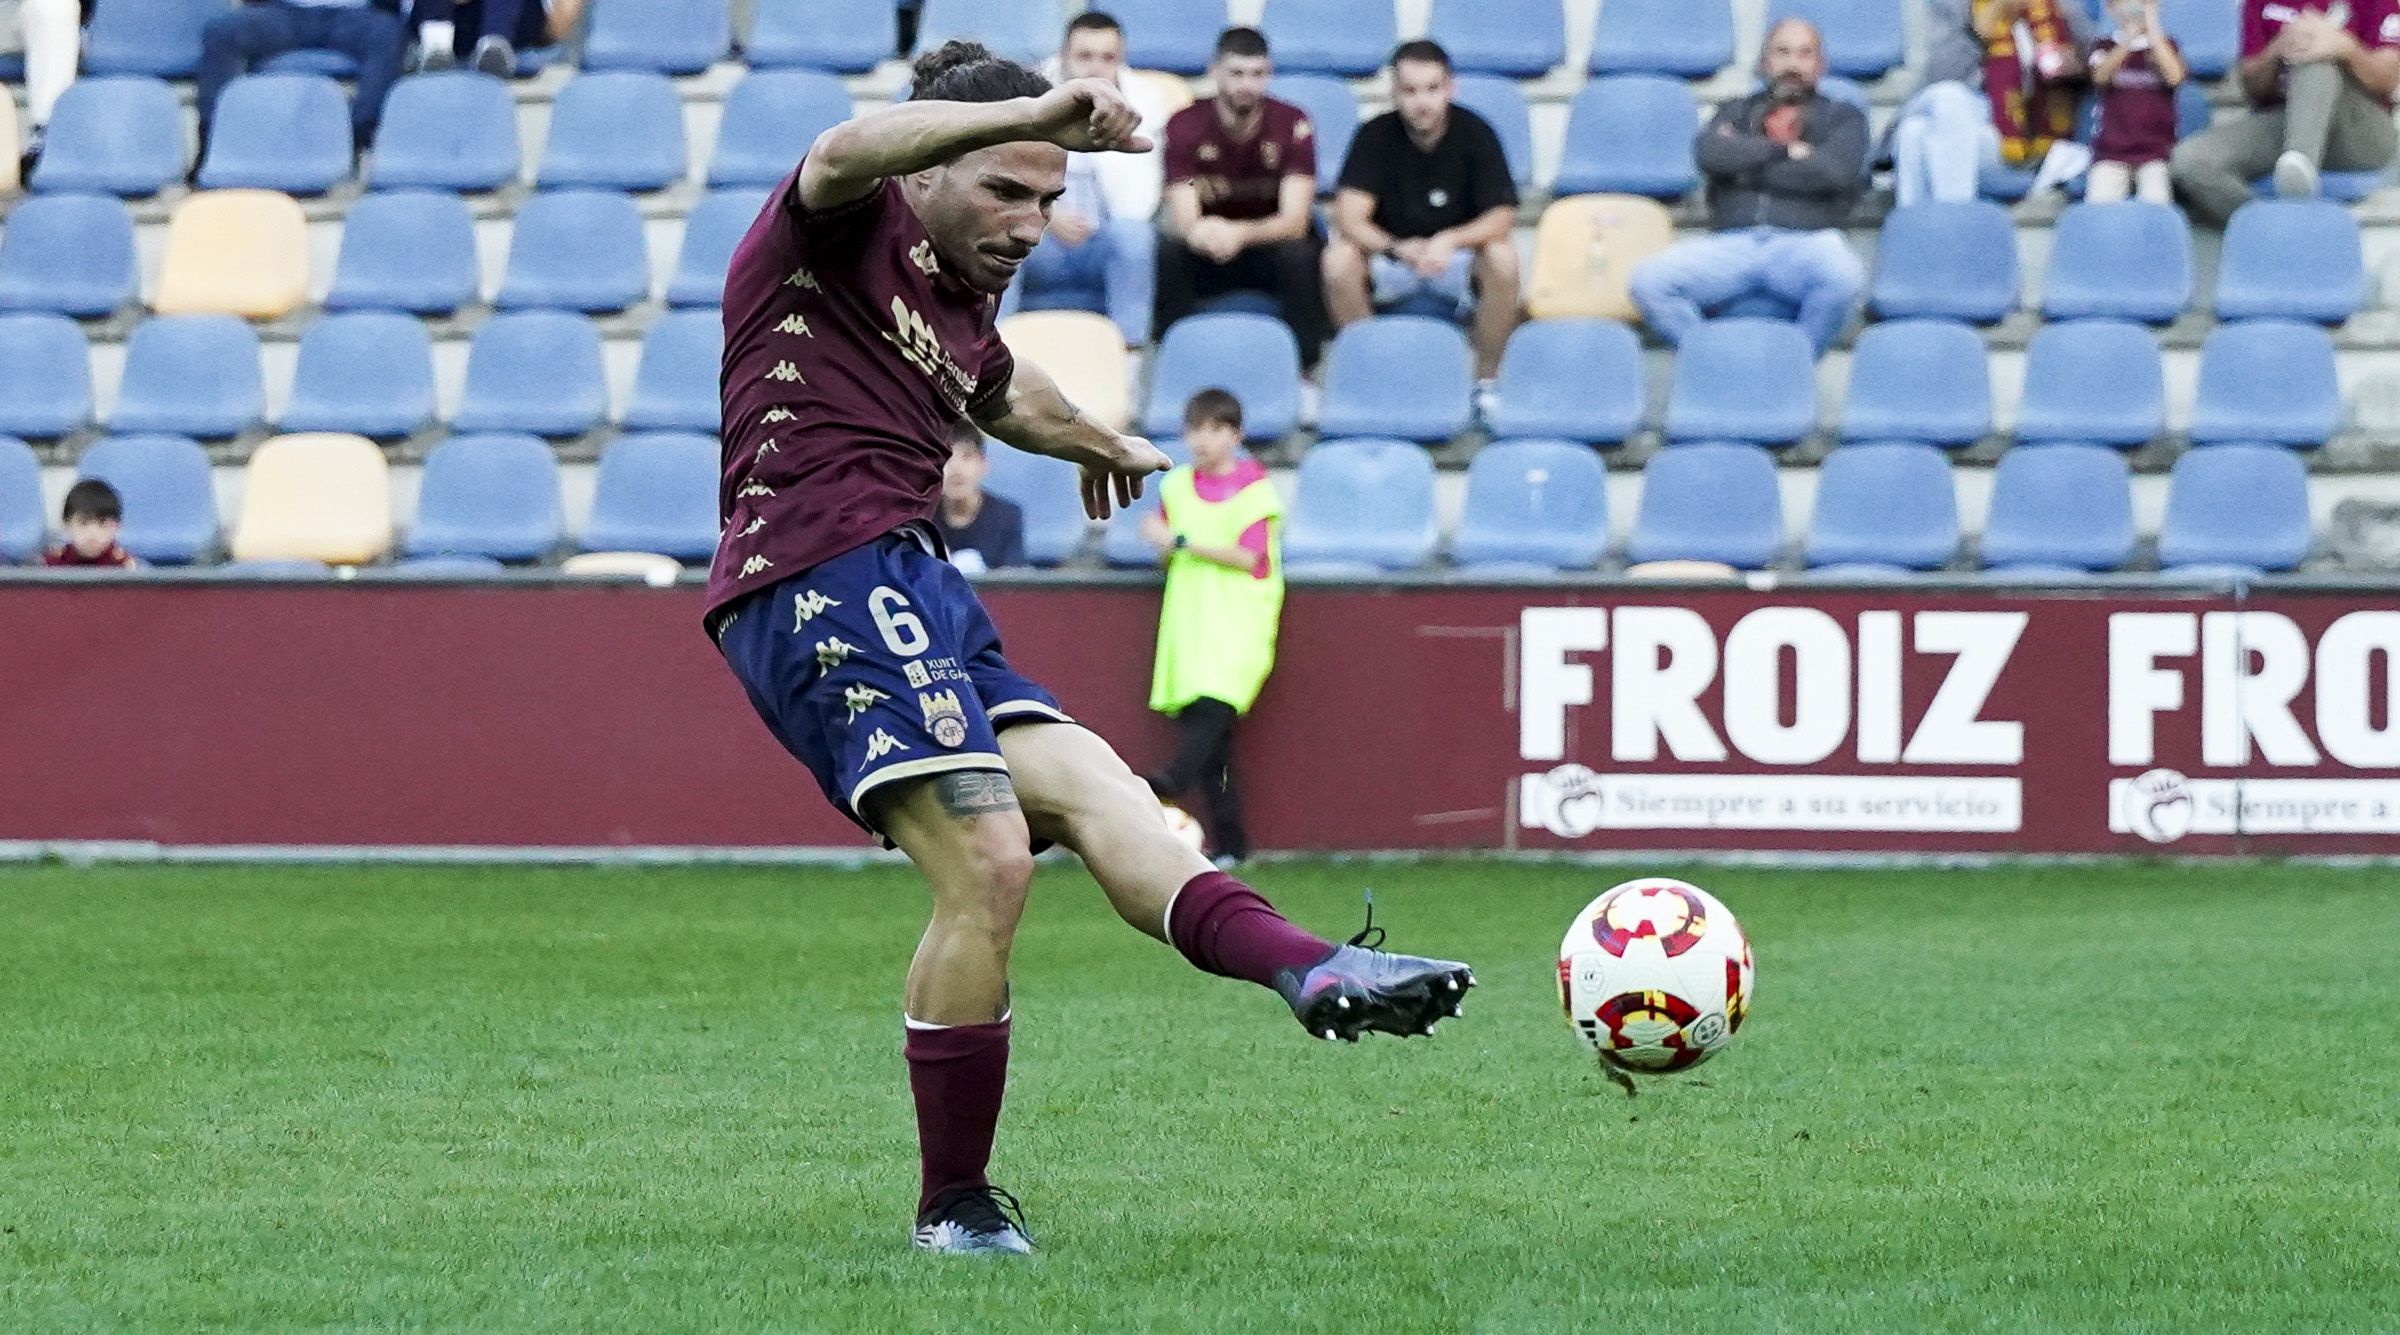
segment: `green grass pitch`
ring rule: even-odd
[[[1045,870],[1018,949],[1016,1062],[995,1177],[1025,1198],[1045,1254],[1022,1263],[917,1257],[905,1245],[914,1169],[896,1006],[923,899],[906,871],[0,867],[0,1330],[811,1331],[2396,1330],[2400,1318],[2400,882],[2389,869],[2151,866],[1888,871],[1697,870],[1754,936],[1761,970],[1754,1016],[1726,1055],[1628,1098],[1583,1056],[1555,1007],[1553,949],[1572,913],[1617,875],[1578,867],[1461,863],[1266,866],[1257,882],[1304,923],[1346,934],[1368,884],[1395,946],[1463,956],[1484,984],[1435,1041],[1309,1042],[1271,995],[1197,973],[1117,923],[1071,865]]]

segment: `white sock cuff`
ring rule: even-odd
[[[968,1026],[942,1024],[919,1020],[903,1012],[904,1028],[911,1031],[936,1031]],[[995,1021],[987,1023],[1009,1023],[1013,1015],[1013,1008]]]

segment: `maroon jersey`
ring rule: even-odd
[[[2281,32],[2284,26],[2303,12],[2333,10],[2339,0],[2243,0],[2241,54],[2245,60],[2259,55]],[[2347,30],[2369,51],[2400,47],[2400,0],[2347,0]],[[2280,106],[2289,75],[2288,68],[2279,79],[2276,91],[2256,104],[2262,107]]]
[[[1204,215],[1239,220],[1261,219],[1276,214],[1283,177],[1295,175],[1314,178],[1316,171],[1315,137],[1306,113],[1291,104],[1269,97],[1263,99],[1257,125],[1248,138],[1233,139],[1219,118],[1214,98],[1200,99],[1171,117],[1164,131],[1164,171],[1167,184],[1193,182]]]
[[[133,568],[139,562],[119,544],[113,544],[98,557],[85,557],[71,543],[44,554],[43,565],[47,567],[114,567]]]
[[[2178,124],[2174,88],[2159,71],[2147,43],[2130,48],[2110,85],[2099,93],[2099,131],[2092,147],[2095,160],[2134,165],[2167,160],[2177,139]],[[2119,45],[2116,38],[2109,37],[2094,45],[2090,58],[2094,64]]]
[[[721,539],[709,579],[709,611],[910,523],[929,519],[938,496],[952,423],[983,408],[1006,390],[1015,366],[992,321],[997,301],[947,272],[897,181],[887,180],[861,200],[819,211],[799,204],[795,173],[777,189],[731,257],[723,303]]]

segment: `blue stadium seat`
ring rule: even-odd
[[[1117,509],[1106,523],[1099,549],[1100,558],[1110,566],[1124,568],[1157,568],[1161,563],[1158,554],[1141,532],[1144,516],[1161,511],[1157,490],[1154,486],[1134,507]],[[1192,462],[1188,450],[1179,439],[1159,438],[1152,441],[1179,468]]]
[[[233,79],[218,103],[196,182],[202,189],[261,188],[296,195],[319,195],[350,176],[353,154],[348,100],[333,79],[311,74],[253,74]]]
[[[504,81],[472,70],[412,75],[395,84],[385,104],[366,178],[370,189],[418,189],[485,192],[516,182],[522,166],[513,93]]]
[[[228,9],[225,0],[98,0],[85,31],[82,61],[85,75],[140,75],[168,78],[187,78],[196,72],[201,50],[201,33],[207,21]]]
[[[603,420],[607,405],[601,339],[596,326],[584,315],[563,311],[533,310],[500,313],[476,331],[470,345],[462,403],[450,424],[458,433],[525,432],[548,437],[576,436],[591,429]]]
[[[2085,570],[2109,570],[2122,566],[2132,555],[2136,539],[2128,466],[2120,452],[2096,445],[2058,444],[2009,450],[2002,456],[1993,474],[1988,513],[1979,552],[1987,567],[2061,566]]]
[[[2313,449],[2326,443],[2342,426],[2343,407],[2332,337],[2320,326],[2292,321],[2260,320],[2219,326],[2207,337],[2201,352],[2197,391],[2188,432],[2195,444],[2247,441]]]
[[[2133,323],[2094,320],[2042,326],[2029,341],[2025,358],[2025,379],[2013,435],[2022,441],[2092,442],[2130,448],[2145,444],[2163,431],[2165,408],[2164,378],[2159,347],[2149,331]]]
[[[672,81],[662,74],[629,70],[577,75],[563,86],[554,101],[549,132],[537,178],[543,188],[584,187],[630,191],[659,190],[685,177],[687,164],[681,102]]]
[[[1131,67],[1191,76],[1204,72],[1211,61],[1216,39],[1229,22],[1224,0],[1109,0],[1104,9],[1124,27],[1127,64]]]
[[[108,437],[90,446],[78,461],[78,475],[106,482],[119,493],[125,512],[120,544],[141,561],[162,565],[189,564],[211,551],[217,544],[220,522],[210,462],[204,448],[186,436],[145,434]]]
[[[1948,446],[1969,446],[1992,432],[1993,408],[1987,350],[1979,331],[1960,323],[1931,320],[1899,320],[1869,326],[1857,340],[1852,357],[1840,432],[1846,440],[1913,440]]]
[[[338,80],[354,79],[358,68],[356,60],[342,52],[323,48],[298,48],[280,52],[269,57],[256,67],[257,72],[274,73],[310,74]]]
[[[1327,562],[1360,562],[1388,572],[1423,566],[1432,556],[1437,541],[1433,465],[1422,448],[1396,440],[1356,439],[1324,442],[1306,451],[1298,470],[1297,493],[1287,520],[1283,546],[1284,560],[1294,569]]]
[[[1795,324],[1746,316],[1706,321],[1683,342],[1676,355],[1664,429],[1671,441],[1710,440],[1784,445],[1799,440],[1814,430],[1818,410],[1813,348]]]
[[[2223,445],[2189,452],[2177,460],[2171,474],[2166,510],[2159,537],[2158,558],[2162,567],[2237,566],[2272,572],[2291,569],[2306,559],[2312,539],[2306,471],[2298,457],[2285,449],[2262,445]]]
[[[585,69],[655,71],[677,75],[699,74],[727,54],[731,38],[727,0],[596,0],[588,23],[581,61]]]
[[[462,555],[438,555],[402,558],[379,572],[383,577],[441,581],[486,578],[502,574],[507,568],[499,561],[490,557]]]
[[[61,194],[27,198],[10,212],[0,233],[0,311],[45,311],[90,319],[110,314],[135,297],[134,237],[131,217],[123,203],[107,195]]]
[[[1530,189],[1533,182],[1534,162],[1529,106],[1516,80],[1500,76],[1481,74],[1459,74],[1455,81],[1455,104],[1473,111],[1491,125],[1499,139],[1520,193]]]
[[[1449,321],[1411,315],[1377,316],[1348,326],[1333,339],[1326,357],[1320,432],[1326,436],[1390,436],[1425,442],[1445,441],[1465,430],[1472,420],[1473,355],[1463,331]]]
[[[711,187],[747,186],[770,187],[782,181],[822,131],[851,117],[853,107],[849,94],[838,78],[824,72],[797,69],[752,72],[728,92],[707,180]]]
[[[720,422],[719,376],[722,346],[721,318],[715,309],[673,311],[654,324],[644,337],[630,405],[622,423],[628,430],[715,432]]]
[[[631,197],[610,190],[564,190],[535,194],[517,212],[504,279],[494,304],[503,309],[548,308],[600,313],[621,311],[648,298],[650,288],[643,220]]]
[[[328,310],[388,309],[428,315],[446,315],[477,300],[480,277],[473,220],[467,205],[456,195],[425,190],[367,194],[352,205],[345,219],[333,282],[324,303]]]
[[[1426,36],[1442,45],[1457,71],[1536,79],[1565,61],[1566,37],[1563,5],[1557,0],[1433,0]]]
[[[2014,221],[2006,209],[1988,200],[1947,203],[1925,203],[1891,210],[1880,231],[1869,304],[1882,319],[1915,317],[1960,320],[1987,326],[2004,318],[2018,305],[2019,273]]]
[[[2218,320],[2277,318],[2339,324],[2354,315],[2366,302],[2367,284],[2360,228],[2350,209],[2332,200],[2256,200],[2239,208],[2226,229],[2214,302]]]
[[[1627,325],[1597,318],[1530,321],[1514,331],[1504,352],[1488,426],[1496,437],[1556,437],[1592,444],[1619,444],[1639,429],[1643,417],[1646,379],[1638,339]]]
[[[1554,186],[1555,194],[1626,193],[1673,201],[1690,192],[1699,182],[1692,149],[1699,127],[1697,107],[1688,85],[1678,79],[1652,75],[1595,77],[1571,101],[1563,157]]]
[[[760,189],[730,189],[710,192],[699,201],[687,219],[677,263],[665,297],[672,306],[719,306],[731,255],[762,209],[768,192]]]
[[[1873,80],[1903,63],[1906,55],[1906,30],[1899,0],[1773,0],[1768,9],[1767,28],[1784,18],[1803,18],[1813,23],[1821,36],[1830,73],[1848,78]]]
[[[752,67],[807,67],[847,74],[864,74],[892,55],[897,45],[896,6],[889,0],[759,0],[750,35],[744,46],[744,57]]]
[[[143,76],[88,77],[74,82],[60,98],[45,134],[44,150],[29,184],[44,193],[83,192],[145,198],[185,176],[188,150],[182,115],[172,88],[162,80]]]
[[[1065,461],[1021,451],[998,442],[986,441],[985,452],[990,465],[985,484],[988,491],[1015,503],[1023,513],[1025,559],[1037,566],[1054,566],[1076,554],[1086,538],[1089,523],[1081,505],[1078,469]]]
[[[2161,325],[2173,320],[2191,303],[2193,280],[2189,231],[2183,215],[2171,206],[2136,201],[2068,206],[2056,224],[2042,302],[2043,315],[2050,320],[2121,319]]]
[[[1498,441],[1478,451],[1469,467],[1465,504],[1450,548],[1457,566],[1538,565],[1552,570],[1592,568],[1605,553],[1609,541],[1605,470],[1591,448],[1575,442],[1551,440]]]
[[[1625,552],[1630,562],[1681,560],[1717,562],[1743,569],[1758,569],[1774,561],[1784,542],[1784,527],[1775,463],[1767,452],[1753,444],[1703,443],[1661,451],[1645,467],[1635,529]]]
[[[88,425],[93,407],[89,352],[82,330],[66,317],[44,313],[0,314],[0,435],[46,439],[67,435]]]
[[[1037,67],[1058,49],[1066,17],[1058,0],[1014,0],[998,5],[988,0],[923,0],[916,44],[918,53],[933,51],[952,38],[973,38],[1003,57]]]
[[[1260,27],[1267,37],[1276,67],[1294,72],[1360,77],[1377,72],[1397,43],[1396,13],[1393,0],[1265,0]]]
[[[716,549],[719,534],[718,493],[721,465],[719,444],[713,436],[681,433],[646,433],[623,436],[605,449],[599,461],[589,519],[578,545],[585,551],[639,551],[657,553],[687,562],[708,560]]]
[[[2182,54],[2192,74],[2200,79],[2216,79],[2228,73],[2235,65],[2239,49],[2241,5],[2234,0],[2160,0],[2161,21]]]
[[[1335,189],[1347,152],[1360,124],[1360,109],[1355,95],[1344,80],[1321,74],[1280,75],[1269,81],[1269,95],[1297,106],[1308,115],[1314,131],[1319,194],[1329,194]]]
[[[138,325],[127,340],[123,376],[107,428],[114,433],[168,433],[210,438],[231,437],[260,422],[264,409],[259,337],[247,322],[230,315],[156,316]]]
[[[1589,72],[1595,76],[1652,73],[1691,79],[1707,78],[1734,62],[1735,34],[1731,0],[1607,0],[1600,7],[1588,63]]]
[[[1141,421],[1143,433],[1154,436],[1180,434],[1184,406],[1193,393],[1214,386],[1229,391],[1243,404],[1246,439],[1256,441],[1279,439],[1298,425],[1301,378],[1297,342],[1280,318],[1246,313],[1226,312],[1195,315],[1179,321],[1166,331],[1153,358],[1151,386]]]
[[[23,563],[39,557],[48,542],[48,514],[42,487],[40,466],[30,447],[22,440],[0,435],[0,564]]]
[[[432,346],[425,327],[412,315],[387,311],[361,311],[328,315],[309,328],[300,339],[291,397],[276,426],[283,432],[346,432],[382,440],[409,436],[433,418],[436,407]]]
[[[1806,546],[1806,561],[1812,567],[1852,564],[1886,565],[1923,570],[1946,566],[1957,556],[1960,540],[1959,517],[1949,461],[1935,446],[1910,443],[1878,443],[1846,446],[1833,452],[1819,468],[1814,511]]]
[[[403,546],[407,556],[468,555],[507,561],[538,561],[559,546],[562,528],[560,480],[554,451],[542,440],[523,434],[453,436],[434,447],[424,459],[415,522]]]

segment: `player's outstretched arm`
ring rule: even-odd
[[[797,184],[800,204],[811,209],[829,208],[866,196],[884,179],[936,167],[977,149],[1009,142],[1033,140],[1053,143],[1070,151],[1148,152],[1153,145],[1138,133],[1139,117],[1114,84],[1094,78],[1068,81],[1039,98],[1018,98],[995,102],[911,101],[884,108],[828,129],[817,138],[803,160]]]
[[[1018,362],[1008,388],[977,423],[994,437],[1017,448],[1068,460],[1082,466],[1081,489],[1087,515],[1094,519],[1107,519],[1113,508],[1129,506],[1142,495],[1146,477],[1172,468],[1171,461],[1146,439],[1117,432],[1095,421],[1066,399],[1053,380],[1036,365]]]

